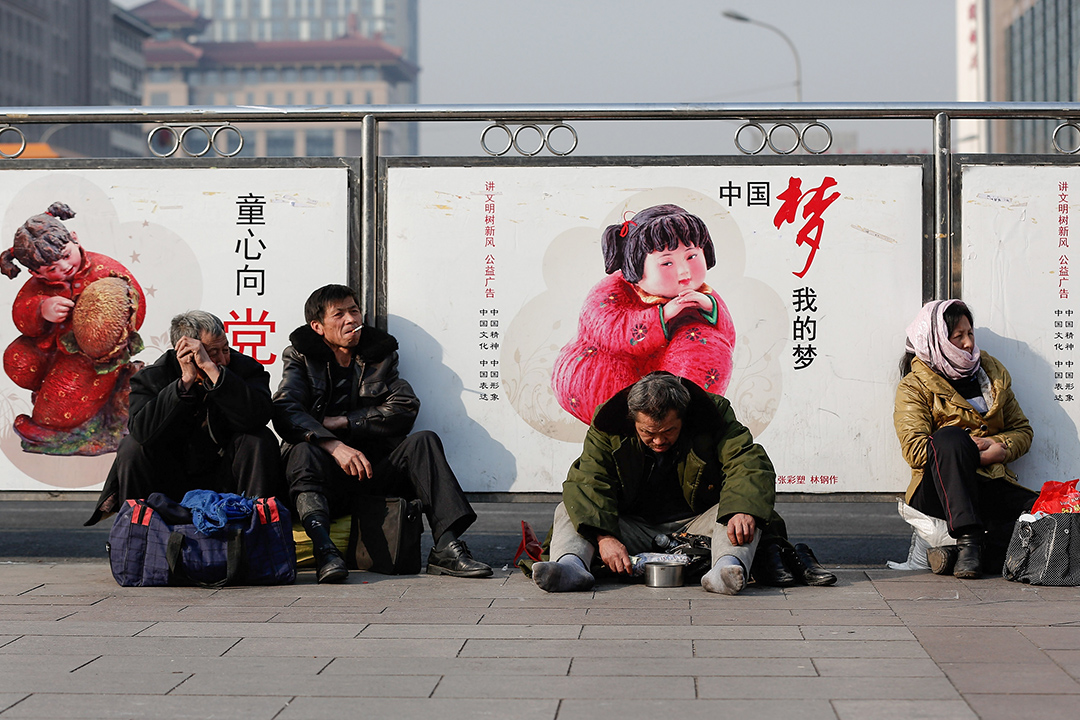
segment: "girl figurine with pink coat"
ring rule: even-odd
[[[723,394],[731,376],[735,331],[727,306],[716,292],[705,283],[706,270],[715,265],[715,251],[707,228],[700,218],[673,204],[649,207],[622,224],[611,225],[603,233],[602,248],[607,276],[590,291],[581,310],[577,337],[562,349],[553,367],[552,386],[559,404],[582,422],[589,423],[596,408],[619,391],[652,371],[663,370],[691,380],[710,393]]]

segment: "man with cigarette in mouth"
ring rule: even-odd
[[[460,537],[477,518],[446,460],[441,440],[430,430],[409,434],[421,405],[409,384],[399,376],[396,338],[374,327],[364,326],[356,293],[346,286],[331,284],[315,290],[305,303],[305,324],[290,334],[290,346],[283,352],[283,377],[274,398],[274,427],[283,440],[282,455],[290,498],[313,545],[319,583],[342,582],[349,573],[341,553],[328,536],[331,518],[349,513],[364,496],[392,495],[422,500],[435,543],[428,558],[427,573],[465,577],[487,577],[493,573],[489,566],[474,559]]]
[[[199,489],[257,497],[275,496],[283,491],[277,439],[267,426],[271,415],[270,375],[258,361],[230,348],[223,322],[213,314],[196,309],[174,316],[169,327],[171,346],[156,362],[138,371],[131,379],[129,426],[130,434],[122,440],[89,525],[118,510],[122,502],[160,492],[179,503],[187,491]]]

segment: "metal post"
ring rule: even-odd
[[[361,190],[360,212],[361,216],[359,246],[359,264],[358,273],[354,271],[356,263],[352,261],[350,269],[350,283],[355,287],[359,286],[362,305],[367,324],[385,325],[385,320],[378,318],[376,308],[377,261],[376,254],[377,229],[377,194],[379,149],[378,144],[378,120],[371,114],[363,116],[361,140],[362,145]]]
[[[947,113],[938,113],[934,118],[934,162],[933,166],[934,204],[934,299],[946,299],[951,297],[951,240],[950,209],[951,187],[950,119]]]

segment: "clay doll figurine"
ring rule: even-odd
[[[710,393],[723,394],[731,376],[735,331],[729,312],[721,297],[705,283],[706,270],[715,265],[715,250],[703,220],[675,205],[667,204],[646,208],[624,223],[607,227],[601,241],[607,276],[590,291],[581,310],[577,337],[562,349],[553,368],[552,387],[561,406],[583,422],[589,423],[596,408],[620,390],[653,371],[663,370],[691,380]]]
[[[21,334],[4,352],[4,371],[17,385],[32,391],[33,416],[16,416],[13,427],[23,441],[23,450],[42,453],[95,455],[114,450],[126,428],[128,380],[141,363],[131,363],[129,358],[143,348],[137,332],[145,316],[145,296],[137,281],[123,265],[106,256],[84,250],[63,221],[75,215],[66,204],[56,202],[45,213],[31,217],[16,231],[13,247],[0,253],[0,271],[14,279],[20,272],[15,259],[29,270],[31,277],[19,291],[12,308],[13,321]]]

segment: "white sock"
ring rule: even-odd
[[[726,555],[720,557],[709,572],[702,577],[701,584],[703,588],[710,592],[729,595],[734,595],[740,592],[746,585],[746,570],[736,556]]]

